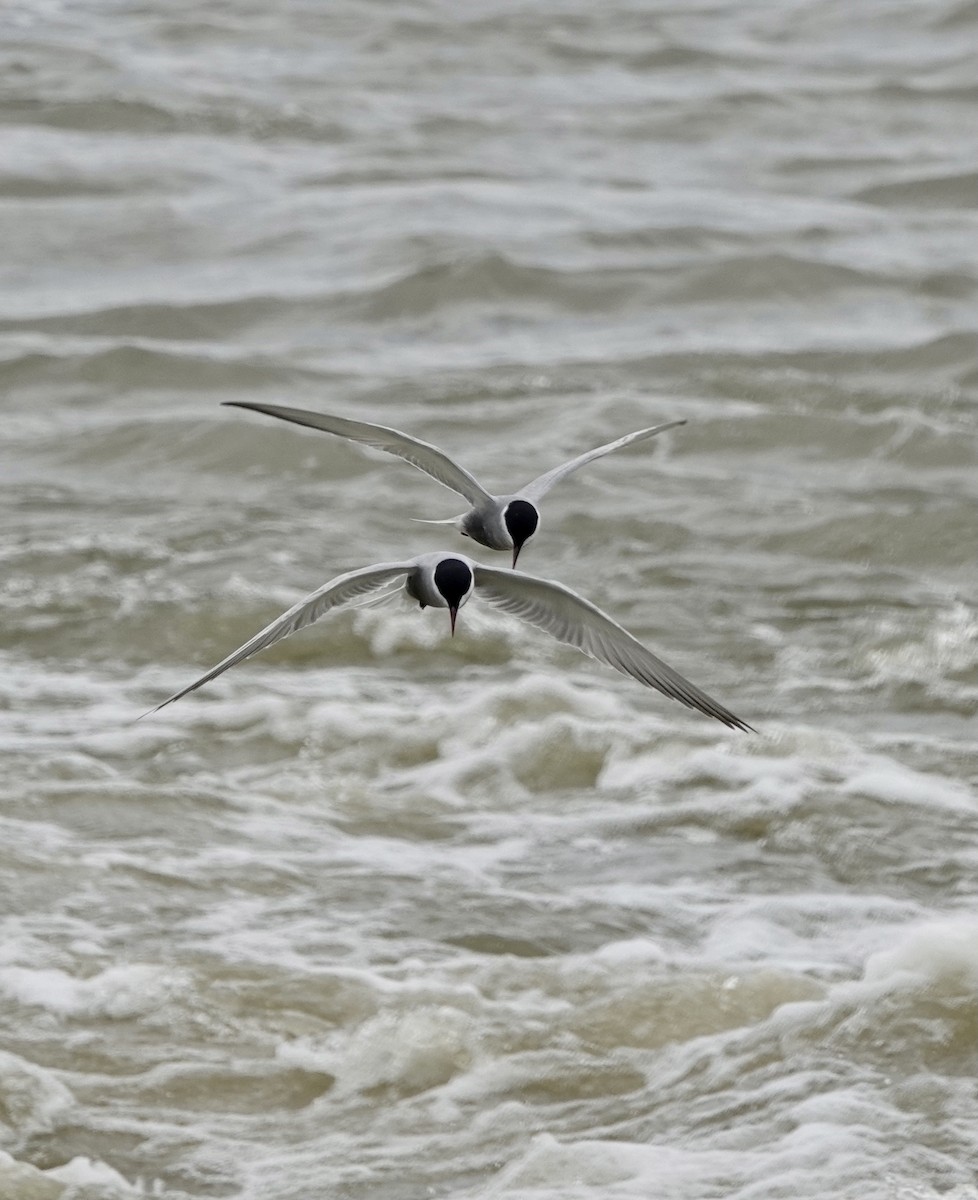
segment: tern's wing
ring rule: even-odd
[[[588,463],[635,442],[643,440],[669,429],[686,424],[684,418],[637,431],[584,453],[536,478],[520,490],[517,494],[534,502],[538,501],[557,483],[565,477]]]
[[[300,601],[193,683],[174,694],[150,711],[154,712],[193,691],[233,666],[321,618],[329,611],[368,593],[373,592],[399,576],[406,575],[414,566],[412,562],[374,565],[341,575]]]
[[[560,641],[569,644],[646,685],[733,728],[748,730],[752,728],[654,655],[605,613],[565,586],[518,572],[487,567],[477,564],[475,568],[476,592],[495,606],[543,630]]]
[[[378,449],[405,460],[429,475],[448,488],[463,496],[475,507],[493,501],[492,495],[485,490],[472,475],[452,460],[445,452],[430,444],[391,428],[341,417],[288,407],[248,402],[223,402],[228,406],[241,407],[329,433]]]

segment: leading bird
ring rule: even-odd
[[[496,607],[515,616],[648,686],[735,729],[752,730],[748,725],[645,648],[606,613],[565,586],[519,572],[486,567],[458,554],[431,553],[403,562],[377,564],[340,575],[293,606],[205,674],[158,705],[153,712],[185,696],[233,666],[323,617],[326,613],[401,580],[407,594],[422,606],[448,609],[453,635],[459,609],[476,593]]]
[[[438,447],[392,428],[336,416],[283,406],[246,402],[223,402],[228,406],[239,407],[326,432],[381,450],[405,460],[465,498],[471,506],[465,513],[444,521],[427,522],[434,524],[452,524],[464,535],[493,550],[512,552],[512,564],[515,568],[522,547],[536,534],[540,523],[539,501],[561,480],[584,465],[624,447],[686,423],[681,419],[636,431],[584,453],[536,478],[513,493],[502,495],[491,494],[469,473]]]

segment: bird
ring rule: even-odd
[[[239,401],[225,401],[224,405],[253,411],[336,435],[402,458],[467,500],[471,508],[459,516],[422,523],[454,525],[461,534],[492,550],[512,552],[512,565],[515,569],[522,548],[535,536],[540,526],[539,502],[557,483],[586,464],[626,446],[685,424],[685,419],[678,419],[636,431],[586,452],[539,476],[521,488],[509,494],[493,495],[440,448],[392,428],[342,417],[278,405]]]
[[[195,690],[237,664],[325,616],[329,612],[399,581],[421,608],[448,609],[453,636],[459,610],[475,593],[497,608],[516,617],[675,700],[738,730],[755,732],[753,728],[657,657],[607,614],[565,585],[520,572],[485,566],[461,555],[436,551],[404,561],[376,564],[341,574],[298,602],[206,673],[143,715],[150,715]]]

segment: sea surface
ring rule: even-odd
[[[933,1200],[978,1198],[978,92],[976,0],[481,0],[210,0],[4,0],[0,17],[0,1191],[1,1200]],[[391,424],[445,447],[492,489],[506,492],[572,455],[641,426],[685,418],[687,425],[591,465],[553,491],[520,566],[578,589],[759,731],[732,732],[473,600],[450,638],[446,613],[397,605],[340,612],[151,717],[136,720],[334,574],[443,547],[507,562],[417,518],[451,518],[462,502],[406,464],[331,437],[227,407],[225,401],[282,403]]]

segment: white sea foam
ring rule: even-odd
[[[978,918],[970,914],[921,922],[901,930],[892,947],[878,951],[866,961],[864,977],[867,983],[878,985],[909,985],[913,987],[960,988],[978,994]]]
[[[0,1195],[5,1200],[121,1200],[146,1194],[142,1188],[131,1186],[125,1178],[108,1165],[85,1156],[76,1156],[64,1165],[46,1170],[41,1170],[27,1163],[18,1161],[0,1150]]]
[[[404,1096],[437,1087],[469,1069],[478,1054],[477,1025],[472,1015],[455,1006],[422,1003],[396,1008],[388,1008],[368,1018],[352,1031],[344,1031],[323,1042],[314,1042],[307,1038],[284,1043],[279,1047],[277,1058],[283,1062],[334,1075],[339,1095],[369,1092],[379,1088],[389,1088]]]
[[[18,1161],[0,1149],[0,1195],[6,1200],[60,1200],[65,1194],[65,1185],[29,1164]]]
[[[584,1139],[570,1142],[545,1134],[536,1135],[529,1149],[502,1171],[492,1183],[471,1193],[472,1200],[517,1196],[587,1200],[598,1194],[620,1200],[646,1200],[650,1195],[668,1200],[705,1200],[720,1193],[735,1200],[753,1200],[790,1194],[815,1194],[813,1188],[825,1189],[817,1193],[852,1200],[864,1197],[882,1200],[889,1192],[873,1186],[872,1177],[864,1172],[865,1152],[872,1139],[871,1131],[836,1120],[804,1123],[769,1146],[750,1149],[712,1149],[686,1137],[680,1146],[663,1140],[647,1144]]]
[[[879,624],[874,637],[859,653],[859,657],[872,671],[879,682],[895,681],[927,686],[939,694],[948,692],[946,676],[971,670],[978,662],[978,621],[974,607],[958,599],[950,599],[929,612],[916,624],[915,637],[907,637],[906,624],[884,619]]]
[[[964,783],[954,779],[927,774],[881,756],[865,755],[843,786],[848,794],[867,796],[887,803],[913,805],[936,806],[964,812],[978,812],[978,803],[972,790]]]
[[[0,1128],[5,1142],[9,1144],[15,1139],[19,1141],[34,1134],[51,1131],[72,1109],[75,1102],[71,1091],[50,1071],[14,1054],[0,1051]]]
[[[91,1190],[108,1200],[116,1196],[124,1197],[142,1194],[142,1189],[134,1189],[122,1175],[107,1164],[92,1159],[86,1156],[76,1156],[63,1166],[52,1168],[44,1173],[47,1178],[56,1180],[66,1185],[70,1195],[83,1190],[87,1191]]]
[[[120,1020],[145,1015],[159,1008],[188,987],[188,977],[182,972],[148,964],[134,964],[109,967],[90,977],[78,978],[58,968],[35,968],[8,966],[0,969],[0,992],[24,1005],[37,1006],[63,1017],[88,1017],[99,1016]]]

